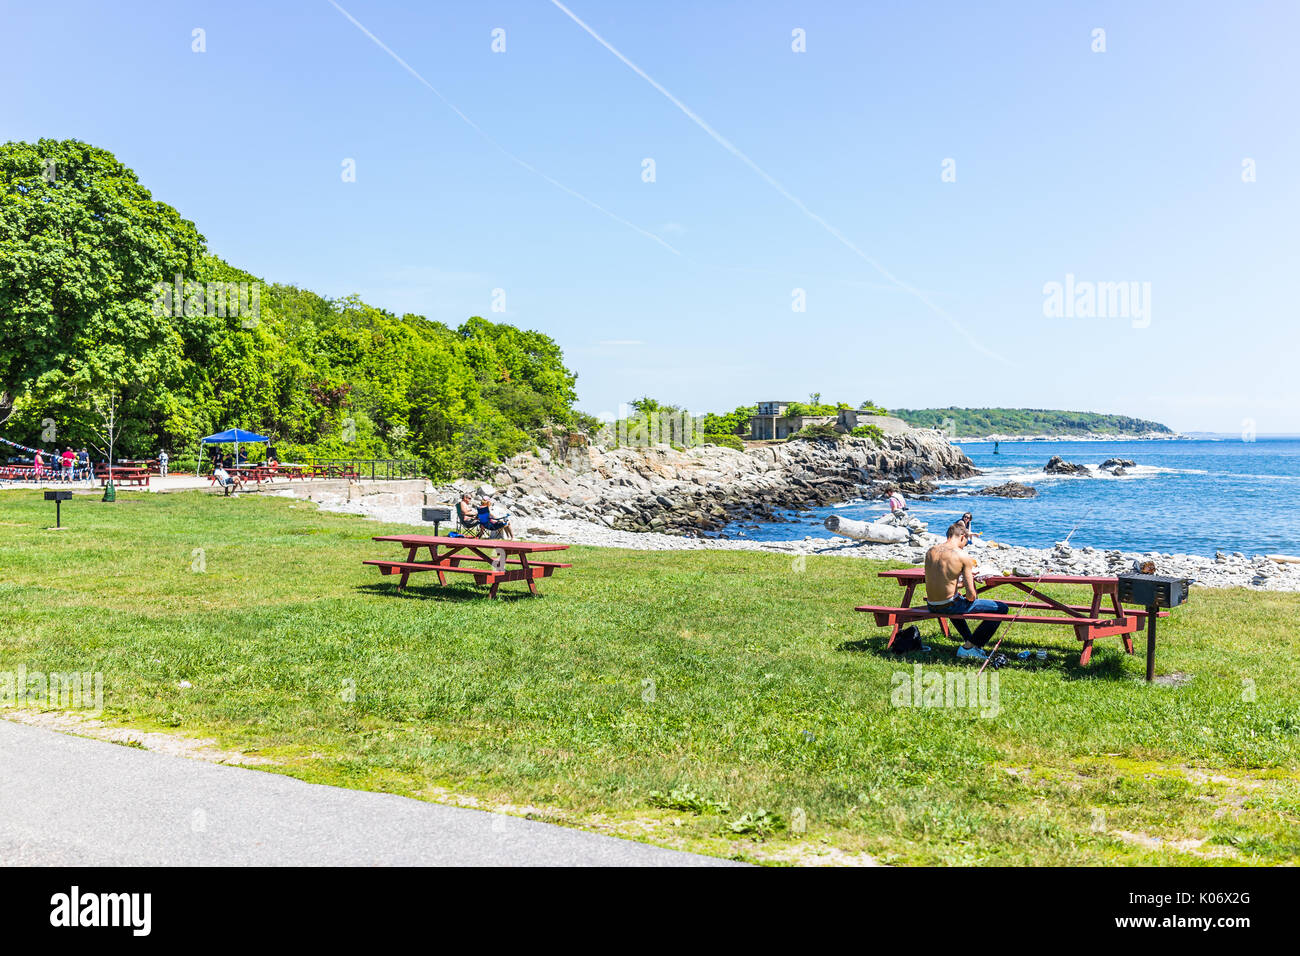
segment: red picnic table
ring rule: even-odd
[[[1004,600],[1012,614],[983,613],[960,615],[967,620],[1018,621],[1022,623],[1067,625],[1073,627],[1078,640],[1084,643],[1079,665],[1088,665],[1092,653],[1094,638],[1121,636],[1126,653],[1134,654],[1132,636],[1145,622],[1149,610],[1123,607],[1119,599],[1118,578],[1113,576],[1045,575],[1039,576],[992,575],[975,579],[979,596],[996,587],[1011,586],[1037,600]],[[924,585],[924,569],[919,567],[879,572],[881,577],[892,578],[905,590],[900,607],[860,606],[855,610],[873,613],[878,626],[892,628],[887,646],[891,646],[902,625],[909,622],[938,618],[942,632],[949,637],[949,615],[934,614],[924,605],[912,606],[911,602],[916,588]],[[1092,602],[1088,605],[1066,604],[1041,592],[1039,585],[1086,585],[1092,588]],[[1023,613],[1030,611],[1057,611],[1066,616],[1043,616]],[[1168,617],[1168,610],[1158,610],[1157,617]]]
[[[474,538],[420,535],[387,535],[373,537],[377,541],[394,541],[409,549],[405,560],[365,560],[363,564],[378,566],[383,575],[401,574],[398,591],[405,587],[411,573],[436,572],[440,585],[446,585],[446,573],[472,573],[476,584],[490,586],[489,597],[496,598],[499,584],[512,581],[527,580],[531,594],[537,595],[536,578],[551,576],[556,569],[569,568],[570,564],[530,560],[531,554],[566,550],[569,546],[564,544],[495,539],[487,540]],[[424,548],[429,549],[429,561],[417,561],[417,553]],[[470,566],[461,566],[461,561],[470,562]]]
[[[148,469],[143,467],[130,467],[114,466],[110,468],[102,465],[95,468],[95,475],[105,486],[110,481],[139,486],[149,486],[150,473]]]

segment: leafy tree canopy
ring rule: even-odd
[[[268,284],[210,254],[195,226],[152,196],[111,153],[75,140],[0,145],[0,416],[7,438],[37,444],[47,418],[58,424],[58,445],[91,443],[96,432],[90,393],[113,387],[122,395],[123,454],[192,453],[200,436],[235,425],[273,437],[282,460],[311,456],[419,458],[434,478],[473,472],[536,443],[547,431],[577,426],[575,375],[565,367],[560,349],[549,336],[472,316],[456,329],[415,315],[398,316],[353,297],[332,300],[293,286]]]

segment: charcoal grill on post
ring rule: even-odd
[[[44,491],[44,499],[48,501],[52,500],[56,502],[56,530],[61,530],[61,501],[72,499],[72,492],[64,490]]]
[[[450,508],[442,507],[426,507],[422,509],[422,520],[427,521],[432,521],[435,526],[435,536],[438,535],[440,522],[445,521],[450,521],[452,512]]]
[[[1146,681],[1151,682],[1154,678],[1157,609],[1177,607],[1186,601],[1191,583],[1189,579],[1138,573],[1118,574],[1118,597],[1123,603],[1144,605],[1147,610],[1148,637],[1146,663]]]

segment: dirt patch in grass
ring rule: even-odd
[[[1143,833],[1136,833],[1124,830],[1112,830],[1111,834],[1124,841],[1151,850],[1172,850],[1176,852],[1186,853],[1206,858],[1230,858],[1239,855],[1234,847],[1217,845],[1206,847],[1207,840],[1191,838],[1177,839],[1167,839]]]
[[[0,713],[0,717],[28,725],[42,727],[64,733],[93,738],[171,755],[203,760],[208,762],[249,766],[275,764],[273,760],[260,756],[220,748],[211,738],[199,739],[161,732],[145,731],[110,725],[98,719],[67,711],[42,711],[27,709],[6,709]]]
[[[582,829],[625,839],[644,840],[650,838],[658,845],[690,852],[708,852],[721,857],[768,864],[803,866],[881,866],[886,865],[866,852],[853,853],[828,844],[810,842],[771,844],[754,841],[723,840],[703,850],[675,837],[673,830],[686,822],[682,817],[615,816],[606,814],[570,813],[554,807],[545,808],[491,801],[436,786],[429,786],[417,792],[414,796],[444,804],[486,811],[508,817],[519,817]],[[500,826],[509,826],[504,819]]]

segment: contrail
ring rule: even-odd
[[[636,231],[667,249],[675,255],[682,255],[679,251],[660,237],[619,216],[582,194],[553,178],[508,150],[490,136],[475,122],[452,103],[426,79],[334,0],[326,0],[366,36],[392,58],[406,71],[437,96],[446,106],[490,144],[515,163],[535,174],[553,186],[574,197],[611,219]]]
[[[1002,362],[1007,361],[986,347],[941,307],[937,305],[923,292],[898,278],[855,244],[834,226],[812,210],[789,190],[711,126],[707,122],[590,27],[559,0],[549,1],[639,76],[651,85],[713,139],[752,170],[809,218],[821,226],[842,244],[896,286],[914,296],[965,338],[972,347],[985,355]]]

